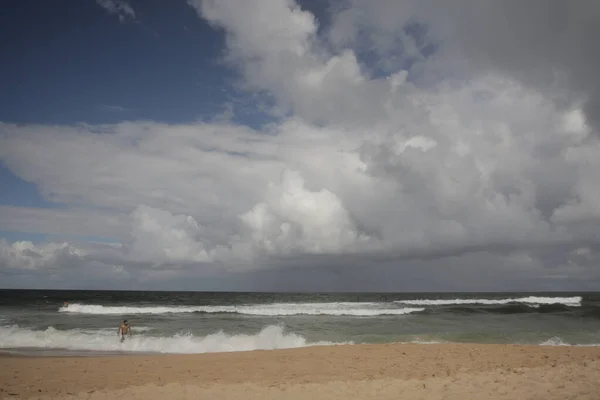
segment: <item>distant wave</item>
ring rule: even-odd
[[[197,337],[191,334],[180,334],[168,337],[159,337],[147,336],[136,334],[121,344],[114,330],[110,331],[103,330],[93,331],[71,330],[58,330],[50,327],[42,331],[35,331],[18,327],[0,327],[0,348],[8,349],[23,348],[76,350],[81,351],[139,352],[150,353],[180,353],[184,354],[199,353],[245,351],[263,349],[276,349],[337,344],[330,342],[309,342],[303,337],[294,333],[285,333],[281,326],[271,325],[262,329],[259,333],[252,335],[239,334],[235,335],[230,335],[220,332],[201,337]]]
[[[481,304],[453,305],[449,305],[441,307],[433,307],[428,308],[422,313],[427,315],[438,314],[461,314],[465,315],[472,314],[516,314],[539,313],[551,313],[570,312],[571,310],[567,305],[561,304],[547,304],[537,305],[518,303],[507,303],[509,304],[487,305]]]
[[[230,306],[148,306],[144,307],[130,306],[111,306],[76,304],[76,303],[61,307],[58,311],[69,313],[110,315],[111,314],[123,315],[144,314],[190,313],[196,312],[201,313],[233,313],[246,315],[263,316],[319,315],[338,316],[367,316],[400,315],[423,311],[425,308],[399,307],[393,303],[387,303],[365,302],[361,303],[347,302],[335,302],[333,303],[283,303],[261,304]]]
[[[282,303],[231,305],[204,305],[200,306],[184,305],[163,306],[153,305],[144,306],[130,305],[115,306],[92,304],[82,304],[74,303],[59,308],[59,312],[79,314],[114,315],[202,313],[210,314],[229,313],[252,316],[270,316],[275,317],[301,315],[316,316],[352,316],[359,317],[382,316],[396,316],[422,312],[426,314],[447,312],[460,314],[491,313],[511,314],[532,312],[547,313],[569,311],[569,307],[581,307],[582,297],[543,297],[529,296],[529,297],[495,299],[476,298],[472,299],[459,298],[455,299],[425,299],[401,300],[390,302],[341,302],[319,303]]]
[[[399,300],[394,302],[407,305],[428,306],[461,305],[475,304],[486,305],[500,305],[514,303],[522,303],[527,305],[536,306],[554,304],[562,304],[566,306],[575,307],[581,306],[582,299],[580,296],[568,297],[544,297],[531,296],[527,297],[498,299],[429,299],[405,300]]]

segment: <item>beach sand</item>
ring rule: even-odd
[[[460,344],[381,344],[377,345],[350,345],[314,347],[296,349],[185,355],[87,357],[18,357],[6,355],[0,357],[0,398],[79,399],[293,399],[395,399],[542,399],[546,400],[559,399],[600,400],[600,347],[564,347]]]

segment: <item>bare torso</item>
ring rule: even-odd
[[[124,324],[122,323],[119,328],[119,332],[121,336],[124,336],[130,333],[131,329],[129,325],[128,324]]]

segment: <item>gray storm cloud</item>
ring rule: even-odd
[[[436,44],[445,69],[457,62],[471,74],[499,73],[511,77],[544,92],[559,104],[582,103],[587,119],[597,129],[600,122],[600,78],[597,73],[600,68],[600,53],[597,42],[600,37],[600,3],[593,0],[573,1],[551,0],[516,1],[468,0],[430,1],[349,0],[334,16],[334,22],[329,32],[331,41],[340,46],[368,46],[381,57],[381,63],[399,47],[405,52],[404,57],[418,60],[423,58],[423,49],[428,45]],[[413,28],[416,23],[422,25],[420,32]]]

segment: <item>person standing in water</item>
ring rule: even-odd
[[[131,337],[132,336],[132,332],[131,327],[128,322],[127,320],[123,320],[118,329],[118,334],[121,338],[121,342],[125,341],[125,336],[127,335]]]

